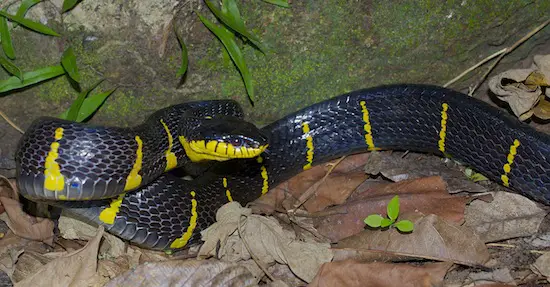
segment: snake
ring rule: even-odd
[[[103,127],[51,118],[39,118],[27,130],[20,142],[16,155],[17,169],[17,182],[20,194],[30,199],[56,203],[75,216],[104,226],[111,233],[138,246],[158,250],[171,250],[185,248],[201,242],[200,232],[215,222],[217,209],[228,202],[235,201],[243,204],[253,201],[280,183],[314,166],[346,155],[377,150],[398,150],[422,152],[456,160],[509,189],[543,204],[550,204],[550,136],[535,129],[511,116],[507,111],[457,91],[432,85],[410,84],[394,84],[353,91],[306,107],[260,128],[244,120],[243,111],[235,101],[217,100],[192,102],[171,106],[156,112],[141,124],[132,128]],[[205,171],[186,181],[170,170],[195,166],[204,166]]]

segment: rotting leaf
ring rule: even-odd
[[[60,35],[50,28],[38,22],[35,22],[22,17],[16,15],[12,15],[0,10],[0,15],[7,18],[12,21],[15,22],[32,30],[43,34],[54,36],[60,36]]]
[[[23,81],[21,81],[19,77],[13,76],[7,79],[0,82],[0,93],[2,93],[22,88],[63,75],[65,71],[61,65],[53,66],[42,68],[38,70],[27,72],[23,74]]]
[[[283,229],[279,222],[273,218],[256,215],[247,215],[245,219],[240,219],[244,214],[250,214],[250,209],[241,207],[238,202],[230,202],[219,209],[216,215],[217,222],[212,225],[201,233],[204,244],[200,251],[198,256],[212,256],[216,255],[221,259],[232,261],[250,258],[249,249],[256,257],[261,259],[262,264],[268,264],[274,261],[287,264],[293,272],[301,279],[307,282],[312,280],[321,264],[328,262],[332,259],[332,253],[329,244],[296,240],[295,233]],[[236,232],[239,219],[242,226],[242,232]],[[244,244],[243,240],[247,242],[247,248]],[[220,247],[216,248],[219,241]]]
[[[171,286],[252,286],[258,282],[251,270],[239,263],[225,262],[212,259],[210,260],[203,260],[189,259],[187,260],[173,260],[161,262],[148,262],[139,266],[135,269],[131,269],[112,280],[105,287],[131,286],[136,287],[150,287],[159,286],[160,282],[165,282]]]
[[[33,217],[23,212],[21,205],[17,200],[5,197],[0,197],[0,201],[6,211],[9,220],[6,222],[10,229],[18,236],[28,239],[42,241],[50,245],[53,245],[54,232],[53,234],[54,224],[50,219]]]
[[[541,119],[546,120],[550,119],[550,103],[544,95],[541,95],[538,104],[534,107],[533,112],[533,113],[536,117]]]
[[[346,260],[344,261],[324,263],[319,272],[313,281],[307,287],[335,286],[364,287],[392,287],[396,286],[405,287],[428,286],[440,286],[448,269],[452,266],[452,263],[428,263],[421,266],[414,266],[409,264],[372,263],[364,263],[352,260]]]
[[[326,209],[323,213],[328,214],[323,216],[313,214],[314,223],[319,233],[329,238],[334,242],[362,231],[365,226],[361,220],[371,214],[385,214],[388,201],[397,194],[400,200],[400,213],[412,212],[416,210],[425,214],[435,214],[447,220],[462,224],[464,220],[465,205],[472,199],[467,196],[454,196],[447,194],[445,181],[435,176],[386,184],[379,184],[364,190],[358,188],[358,192],[344,204]]]
[[[403,217],[409,219],[414,222],[415,232],[404,234],[395,229],[383,230],[365,230],[360,233],[342,240],[333,248],[335,252],[335,261],[348,258],[350,249],[355,251],[354,255],[358,257],[348,259],[359,259],[363,261],[384,260],[392,260],[394,256],[402,257],[423,258],[443,261],[447,261],[470,266],[477,266],[485,264],[491,258],[484,243],[476,235],[473,231],[466,227],[442,220],[435,215],[403,214]]]
[[[235,36],[225,28],[216,25],[207,19],[198,14],[199,18],[204,24],[222,43],[241,74],[251,103],[252,105],[254,102],[254,88],[251,75],[245,61],[241,50],[237,44],[235,40]]]
[[[49,262],[38,270],[35,274],[17,283],[19,287],[50,286],[89,286],[96,272],[97,266],[97,256],[100,242],[104,232],[104,227],[99,227],[97,235],[91,240],[81,249],[55,259]]]
[[[81,81],[80,72],[79,74],[78,67],[76,61],[76,57],[72,48],[73,47],[68,47],[64,52],[61,59],[61,63],[63,67],[71,79],[78,83]]]
[[[485,242],[490,242],[525,236],[530,236],[536,233],[547,212],[538,207],[536,203],[521,195],[508,192],[496,192],[492,201],[488,203],[480,200],[475,200],[467,207],[466,218],[466,225],[475,230],[481,239]]]

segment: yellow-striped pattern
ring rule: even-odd
[[[261,167],[261,175],[263,179],[262,191],[262,195],[267,193],[269,190],[269,184],[268,179],[269,179],[266,167],[263,164]],[[264,162],[263,161],[263,158],[260,156],[257,157],[257,162],[260,163]]]
[[[445,143],[447,127],[447,123],[448,115],[447,113],[448,109],[448,104],[443,102],[442,106],[441,117],[441,126],[440,130],[439,135],[440,138],[438,143],[439,149],[442,153],[445,153]]]
[[[222,181],[223,186],[226,190],[226,196],[230,202],[233,201],[230,190],[228,188],[227,178],[224,177]]]
[[[509,185],[509,176],[508,176],[511,171],[512,166],[514,161],[514,159],[517,153],[517,149],[520,145],[521,144],[519,140],[515,139],[513,143],[510,147],[509,154],[508,152],[507,159],[507,163],[503,165],[504,174],[501,175],[501,179],[503,183],[504,186],[508,187]]]
[[[372,132],[372,127],[370,122],[369,113],[369,112],[366,106],[366,102],[365,101],[361,101],[360,103],[362,111],[363,117],[365,136],[365,142],[367,145],[369,150],[375,150],[376,148],[374,144]]]
[[[172,152],[173,144],[173,137],[168,127],[164,121],[160,119],[160,121],[164,128],[166,132],[168,140],[168,148],[165,152],[166,164],[165,172],[176,167],[177,165],[177,158],[174,152]]]
[[[142,181],[142,176],[138,173],[141,171],[142,165],[143,151],[142,153],[143,146],[142,139],[138,136],[135,137],[135,138],[138,148],[137,146],[136,155],[136,159],[135,161],[132,169],[126,180],[125,186],[124,190],[126,191],[138,188]]]
[[[303,165],[303,170],[307,170],[311,168],[312,166],[313,159],[314,153],[313,139],[311,135],[310,134],[310,128],[308,123],[303,121],[302,125],[302,129],[305,136],[307,150],[306,155],[307,164]]]
[[[188,242],[191,237],[196,226],[198,216],[197,209],[197,202],[195,199],[195,191],[191,191],[191,193],[190,193],[192,197],[191,202],[192,200],[192,208],[191,212],[192,214],[189,223],[189,225],[185,233],[180,238],[176,239],[171,243],[170,247],[175,249],[179,248],[183,248]]]
[[[57,191],[63,191],[65,184],[64,176],[61,174],[59,165],[56,161],[59,155],[58,150],[60,145],[58,141],[62,139],[64,130],[64,129],[60,127],[55,130],[54,140],[50,146],[50,150],[46,158],[45,162],[45,166],[44,177],[45,175],[44,187],[46,190]]]
[[[120,194],[116,199],[112,200],[109,207],[106,208],[100,213],[99,218],[102,222],[109,224],[114,224],[115,219],[120,207],[125,194]]]

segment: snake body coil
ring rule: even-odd
[[[139,174],[147,184],[114,200],[63,203],[69,211],[103,225],[114,234],[144,247],[155,249],[180,248],[199,241],[199,232],[214,222],[216,210],[231,199],[243,204],[255,199],[279,183],[312,166],[347,154],[380,149],[408,150],[433,153],[456,159],[472,167],[489,178],[545,204],[550,204],[550,136],[538,132],[490,105],[457,92],[439,87],[423,85],[394,85],[356,91],[305,108],[261,129],[269,140],[269,148],[257,158],[232,160],[217,164],[202,176],[192,181],[183,181],[170,174],[157,175],[167,169],[163,155],[169,146],[163,126],[149,124],[136,130],[151,134],[147,146],[156,138],[158,143],[142,149],[144,165]],[[62,126],[64,136],[75,134],[69,141],[58,146],[59,154],[55,162],[66,179],[74,175],[72,170],[78,164],[86,167],[85,157],[72,159],[75,163],[63,158],[61,150],[79,147],[88,143],[77,136],[79,130],[88,128],[74,127],[69,123],[52,121],[30,130],[41,140],[34,142],[23,140],[18,153],[19,173],[18,181],[22,194],[35,198],[53,198],[42,193],[44,183],[41,159],[48,156],[56,139],[56,130]],[[106,173],[102,166],[80,171],[78,178],[91,173],[93,178],[102,178],[121,187],[135,165],[137,144],[131,144],[135,130],[126,131],[126,135],[97,128],[98,142],[90,141],[98,150],[98,154],[110,154],[114,150],[122,150],[118,143],[127,148],[124,160],[128,168],[124,171]],[[154,119],[172,123],[180,117],[176,112],[165,112]],[[105,193],[85,189],[78,198],[104,198]],[[107,223],[99,217],[107,211],[113,214],[113,222]],[[184,160],[185,156],[181,146],[172,145],[174,152]],[[147,160],[148,153],[161,153],[158,161]],[[241,116],[240,111],[232,110],[234,116]],[[229,111],[216,108],[216,112],[225,113]],[[59,195],[71,196],[70,190]],[[36,150],[40,150],[40,156],[36,156]]]

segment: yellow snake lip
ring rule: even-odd
[[[191,161],[196,162],[206,160],[226,161],[231,159],[244,158],[253,158],[258,156],[268,148],[268,144],[262,145],[256,148],[242,146],[240,147],[236,147],[228,143],[213,140],[209,141],[202,140],[192,141],[187,141],[184,136],[180,136],[179,139],[183,146],[187,155]]]

